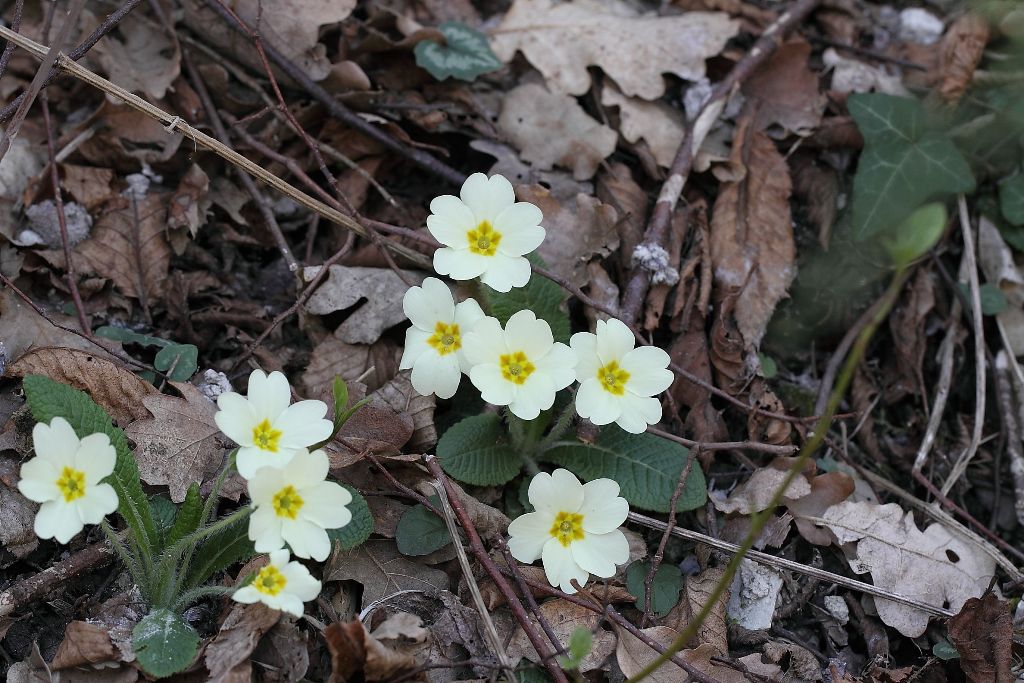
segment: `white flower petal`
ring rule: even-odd
[[[415,327],[409,327],[406,332],[406,337],[405,344],[399,367],[400,370],[406,370],[412,368],[416,360],[425,353],[435,351],[432,347],[427,344],[427,339],[432,335]]]
[[[217,402],[219,410],[214,416],[215,423],[222,432],[240,446],[251,446],[253,442],[253,429],[260,422],[256,418],[251,405],[243,396],[234,392],[226,392],[219,396]]]
[[[281,550],[284,546],[281,520],[277,515],[270,504],[260,507],[251,514],[249,519],[248,534],[249,539],[255,543],[257,552],[271,552]]]
[[[511,382],[505,380],[499,367],[493,364],[479,364],[473,366],[470,371],[469,376],[472,383],[481,393],[482,398],[485,402],[500,406],[509,405],[516,397],[516,386]]]
[[[232,594],[232,599],[237,602],[244,604],[253,604],[261,601],[263,594],[258,591],[250,584],[239,589]]]
[[[468,298],[455,306],[454,321],[459,325],[461,334],[464,334],[473,329],[476,323],[486,317],[478,302],[472,298]]]
[[[602,364],[607,364],[613,361],[620,361],[630,351],[635,347],[635,337],[628,327],[622,322],[613,318],[606,321],[599,321],[596,326],[597,332],[597,352]]]
[[[403,298],[403,309],[406,316],[415,326],[432,334],[438,322],[449,323],[453,321],[455,313],[455,304],[450,290],[440,279],[429,277],[424,280],[422,287],[412,287],[407,290]]]
[[[620,365],[630,375],[626,385],[627,390],[641,396],[653,396],[667,390],[674,380],[674,374],[668,367],[671,358],[664,350],[651,346],[642,346],[628,352],[621,360]]]
[[[268,604],[268,606],[298,618],[302,617],[304,610],[304,606],[301,600],[289,593],[282,592],[282,593],[271,598],[273,604]]]
[[[325,402],[317,400],[304,400],[287,407],[272,423],[273,428],[282,431],[279,443],[279,448],[294,448],[307,447],[329,438],[333,431],[333,422],[323,419],[328,409]]]
[[[597,354],[597,335],[587,332],[580,332],[572,335],[570,339],[570,346],[577,356],[577,364],[574,370],[577,380],[581,382],[596,377],[598,370],[603,366]]]
[[[70,424],[63,417],[56,417],[51,420],[50,424],[38,423],[33,427],[33,445],[36,455],[52,462],[60,466],[71,463],[73,453],[77,451],[79,444],[79,440]]]
[[[553,405],[556,393],[555,387],[548,376],[539,372],[534,372],[523,384],[518,386],[514,400],[509,403],[509,410],[518,417],[525,420],[531,420],[536,418],[542,410],[547,410]]]
[[[522,515],[510,523],[508,529],[509,538],[508,547],[513,557],[519,561],[529,564],[534,562],[541,557],[544,544],[552,538],[550,531],[555,519],[550,513],[538,511]]]
[[[117,510],[119,503],[119,499],[113,487],[108,484],[95,484],[87,486],[85,495],[73,502],[77,509],[81,521],[86,524],[99,524],[104,518]]]
[[[552,382],[556,390],[564,389],[574,382],[576,378],[575,368],[578,362],[578,358],[575,352],[569,347],[559,342],[555,342],[544,356],[538,359],[535,364],[539,372],[544,373]]]
[[[36,535],[43,539],[55,539],[58,543],[66,544],[85,527],[74,504],[66,503],[62,498],[43,503],[38,512],[34,521],[34,528]]]
[[[318,449],[311,452],[303,450],[298,453],[289,464],[286,472],[288,483],[301,490],[319,484],[325,480],[329,472],[330,465],[328,456],[323,450]]]
[[[463,350],[468,361],[473,365],[485,363],[497,363],[501,355],[509,352],[504,333],[499,322],[496,318],[486,316],[475,323],[471,330],[463,336]]]
[[[620,491],[619,483],[607,478],[598,478],[583,485],[584,499],[579,511],[583,516],[582,526],[588,535],[609,533],[623,524],[628,516],[628,502],[619,495]]]
[[[282,372],[274,371],[267,375],[262,370],[254,370],[250,375],[246,398],[252,406],[254,414],[258,420],[267,419],[272,421],[286,409],[291,400],[291,393],[289,384]]]
[[[493,257],[489,257],[471,252],[467,249],[455,249],[447,247],[443,247],[436,250],[433,257],[433,264],[435,271],[442,275],[447,275],[456,280],[466,280],[481,276],[488,268]]]
[[[452,245],[466,242],[466,232],[475,228],[478,222],[475,218],[471,209],[462,202],[459,198],[452,195],[441,195],[431,201],[430,206],[431,215],[427,220],[427,228],[435,238],[444,244]]]
[[[526,258],[519,256],[509,256],[499,252],[490,257],[478,257],[487,259],[486,269],[480,276],[480,281],[499,292],[506,293],[513,288],[523,287],[528,283],[532,272],[530,264]]]
[[[415,362],[412,369],[411,378],[412,385],[417,392],[426,396],[433,394],[442,399],[450,398],[456,393],[462,377],[462,369],[457,354],[453,353],[442,355],[435,352],[422,354]]]
[[[537,249],[545,240],[546,232],[544,228],[536,224],[522,224],[515,227],[502,226],[502,221],[508,215],[517,213],[517,207],[524,206],[530,209],[537,209],[533,205],[519,203],[505,210],[499,218],[497,229],[502,236],[498,246],[498,251],[509,256],[523,256]]]
[[[505,340],[510,351],[523,351],[531,361],[535,362],[551,350],[554,341],[550,326],[545,320],[538,319],[532,311],[527,309],[518,311],[509,318],[505,326]]]
[[[571,580],[576,579],[581,587],[585,586],[590,574],[576,563],[569,548],[564,546],[555,538],[551,538],[545,545],[542,552],[543,565],[547,579],[552,586],[558,586],[564,593],[575,594],[578,590],[571,585]]]
[[[287,592],[295,596],[302,602],[308,602],[318,597],[322,587],[321,582],[315,579],[304,565],[297,562],[290,562],[279,568],[287,583]]]
[[[250,446],[240,447],[236,459],[236,466],[241,476],[246,479],[252,479],[262,467],[269,467],[283,470],[297,453],[299,449],[289,448],[281,448],[275,453],[266,451]]]
[[[582,505],[584,497],[584,491],[583,486],[574,474],[563,468],[559,468],[550,474],[543,472],[538,473],[531,481],[528,490],[528,498],[531,504],[539,511],[547,513],[553,517],[562,511],[576,513]]]
[[[584,539],[572,542],[569,549],[575,563],[583,570],[600,578],[610,578],[616,574],[616,564],[624,564],[629,559],[629,549],[628,542],[623,533],[617,529],[609,533],[603,534],[593,534],[587,533]]]
[[[275,468],[267,467],[261,467],[247,482],[247,491],[252,504],[257,507],[271,504],[273,495],[279,490],[282,485],[283,471]]]
[[[516,233],[525,229],[539,227],[543,219],[543,212],[535,205],[528,202],[516,202],[502,211],[495,219],[494,224],[495,229],[502,233]],[[539,242],[528,250],[530,251],[539,246]]]
[[[282,538],[287,542],[295,556],[307,559],[315,559],[319,561],[325,560],[330,551],[330,542],[326,532],[323,528],[301,517],[294,520],[286,519],[282,521]]]
[[[325,529],[334,529],[341,528],[348,524],[352,518],[351,512],[347,507],[352,501],[352,497],[348,490],[334,482],[324,481],[312,487],[303,489],[300,493],[303,499],[304,503],[299,515]]]
[[[108,436],[103,433],[93,433],[81,440],[78,450],[74,456],[73,467],[85,473],[87,482],[91,484],[97,483],[112,473],[116,464],[116,451],[112,445]]]
[[[627,392],[624,396],[620,397],[621,415],[614,421],[625,431],[636,434],[646,431],[647,427],[658,423],[662,416],[662,409],[660,401],[653,397],[639,397]]]
[[[493,224],[496,218],[507,208],[515,203],[515,194],[510,182],[504,177],[500,175],[495,175],[488,178],[482,173],[474,173],[466,180],[461,189],[460,194],[461,199],[472,211],[477,222],[487,220]]]
[[[597,425],[606,425],[618,419],[622,411],[620,399],[605,390],[599,380],[593,378],[582,381],[576,395],[575,404],[577,413]]]
[[[20,480],[17,486],[19,491],[27,498],[35,502],[42,503],[59,498],[62,494],[56,482],[60,475],[60,471],[54,463],[42,457],[35,457],[22,464],[20,471]]]

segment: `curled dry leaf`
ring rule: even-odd
[[[24,497],[14,486],[20,464],[15,459],[0,458],[0,549],[7,552],[0,552],[0,568],[6,567],[13,562],[12,558],[17,559],[24,558],[38,547],[38,539],[34,530],[34,521],[38,506]],[[0,633],[3,630],[0,624]]]
[[[843,502],[826,510],[822,519],[841,544],[856,543],[856,547],[848,552],[849,565],[858,574],[870,572],[874,585],[938,607],[945,606],[955,610],[960,610],[969,598],[980,596],[986,591],[994,573],[994,560],[968,541],[939,524],[933,524],[922,532],[917,527],[912,512],[906,512],[897,504],[878,505],[866,502]],[[876,597],[878,615],[884,623],[913,638],[925,633],[930,615],[917,609]],[[928,582],[920,579],[925,576],[929,577]]]
[[[276,625],[281,617],[281,613],[260,603],[245,605],[234,603],[230,612],[216,635],[206,648],[204,656],[204,662],[210,674],[209,683],[228,683],[251,680],[252,668],[250,657],[263,635]]]
[[[587,69],[591,65],[600,66],[619,86],[625,94],[651,100],[661,97],[665,91],[664,72],[695,82],[705,75],[705,59],[718,54],[739,29],[739,23],[723,13],[690,12],[673,16],[642,16],[629,4],[621,0],[579,0],[558,4],[550,0],[516,0],[494,33],[491,43],[496,55],[505,62],[510,61],[518,49],[541,72],[554,88],[573,95],[582,95],[591,87],[591,79]]]
[[[1014,626],[1009,604],[988,591],[981,599],[975,598],[968,599],[959,613],[947,622],[949,637],[960,656],[960,664],[970,683],[1009,683],[1014,680],[1011,671]]]
[[[842,472],[834,471],[815,476],[810,481],[810,493],[798,498],[789,498],[784,502],[793,516],[799,533],[812,544],[826,546],[831,544],[833,539],[830,533],[806,518],[819,517],[830,507],[844,501],[854,492],[855,482],[850,476]]]
[[[570,169],[577,181],[592,178],[601,162],[615,150],[617,136],[614,131],[589,116],[573,97],[548,91],[542,84],[526,83],[506,93],[498,126],[519,151],[522,159],[543,170],[548,170],[557,165]]]
[[[331,265],[327,280],[320,285],[304,306],[306,310],[317,315],[323,315],[355,306],[363,302],[335,331],[335,336],[344,342],[351,344],[370,344],[376,341],[386,329],[406,320],[401,302],[408,287],[396,273],[386,268],[349,267],[338,265]],[[321,267],[315,266],[303,269],[304,280],[308,283],[315,278]],[[427,275],[419,272],[403,271],[416,284],[421,284]]]
[[[647,143],[658,165],[667,168],[671,165],[685,134],[685,123],[683,113],[661,101],[649,102],[642,99],[626,97],[614,84],[609,82],[602,90],[601,97],[602,105],[619,107],[620,122],[619,131],[623,138],[629,142],[634,143],[643,140]]]
[[[360,621],[356,620],[346,623],[336,623],[329,625],[324,634],[331,656],[332,671],[330,683],[342,683],[355,680],[379,681],[392,679],[410,671],[417,667],[417,661],[410,655],[398,652],[382,643],[375,637],[369,633]]]
[[[717,298],[736,297],[733,315],[746,348],[757,348],[776,305],[784,297],[795,275],[795,247],[789,202],[791,183],[785,160],[768,137],[762,132],[744,132],[750,129],[742,125],[737,132],[732,151],[732,162],[746,166],[744,178],[734,182],[723,183],[715,203],[711,223],[711,254]]]
[[[146,398],[159,393],[153,385],[113,362],[91,352],[70,348],[45,347],[32,350],[20,357],[8,370],[11,375],[22,377],[29,375],[43,375],[61,383],[70,385],[87,393],[111,415],[116,423],[123,427],[135,421],[150,416],[142,403]]]
[[[314,349],[301,380],[307,396],[315,397],[329,395],[335,377],[340,377],[349,383],[361,378],[368,391],[375,391],[393,378],[397,371],[402,351],[401,347],[386,339],[382,339],[372,344],[348,344],[334,337],[330,337],[320,342]]]
[[[407,416],[411,419],[413,430],[407,442],[403,445],[409,450],[415,452],[426,452],[437,443],[437,433],[433,418],[436,401],[434,395],[424,396],[415,391],[411,384],[410,371],[403,371],[373,394],[371,405],[382,404],[391,407],[398,415]]]
[[[966,13],[953,22],[941,41],[941,78],[938,88],[940,95],[948,102],[955,103],[962,97],[970,85],[976,69],[982,58],[990,33],[987,21],[978,14]]]
[[[120,658],[118,650],[112,643],[105,626],[81,621],[73,621],[66,626],[64,638],[59,647],[51,665],[56,670],[82,666],[98,665],[108,662],[119,662]]]
[[[141,402],[149,415],[130,424],[124,432],[137,444],[134,455],[138,463],[142,481],[152,485],[168,485],[171,501],[179,503],[183,501],[191,484],[200,483],[217,472],[221,465],[224,450],[230,443],[221,434],[214,419],[217,409],[216,405],[191,384],[172,382],[171,384],[185,397],[181,398],[156,393],[142,398]]]
[[[601,201],[612,206],[617,212],[619,217],[618,224],[621,246],[621,253],[625,255],[625,265],[629,265],[634,249],[641,241],[646,224],[650,199],[647,192],[635,181],[632,171],[626,164],[612,161],[598,177],[596,192]]]
[[[720,491],[712,491],[710,497],[716,508],[722,512],[749,515],[766,509],[775,492],[782,486],[787,476],[785,469],[768,466],[756,470],[747,481],[740,485],[727,497],[723,497]],[[786,489],[785,500],[796,500],[808,495],[812,489],[805,476],[797,476]]]
[[[111,81],[129,91],[144,94],[155,100],[162,99],[180,73],[181,56],[177,40],[172,40],[167,31],[157,24],[130,14],[120,23],[115,31],[105,36],[88,55],[91,60],[93,56]],[[90,31],[99,25],[99,19],[89,14]]]
[[[299,683],[305,676],[310,664],[310,659],[307,634],[299,629],[297,623],[290,619],[284,619],[279,621],[260,641],[253,655],[253,659],[261,664],[264,670],[261,677],[267,683]]]
[[[896,375],[888,381],[886,403],[893,403],[907,394],[925,395],[927,391],[922,370],[928,339],[926,324],[930,313],[935,307],[936,274],[924,268],[918,270],[909,288],[909,295],[902,298],[888,319],[895,346]]]
[[[788,443],[792,430],[792,423],[766,416],[762,412],[751,411],[748,415],[748,435],[751,440],[778,445]],[[750,403],[759,410],[776,413],[785,413],[785,406],[775,393],[769,389],[763,379],[756,378],[750,388]]]
[[[168,208],[167,227],[173,230],[181,228],[187,229],[189,236],[195,238],[199,229],[206,221],[206,214],[212,202],[208,197],[209,187],[209,179],[205,172],[196,164],[192,164],[179,183],[177,190],[171,195]],[[180,251],[176,249],[180,254],[184,249],[183,245]]]
[[[586,628],[594,632],[593,643],[589,652],[580,664],[579,671],[584,673],[598,668],[615,649],[615,634],[598,627],[602,620],[601,614],[563,599],[552,599],[541,604],[539,611],[563,647],[567,650],[573,632],[580,627]],[[513,635],[506,651],[512,662],[524,657],[533,662],[539,662],[540,658],[523,629],[519,626]],[[540,624],[531,613],[530,619],[534,628],[540,633]]]
[[[539,185],[520,185],[515,188],[518,200],[533,203],[543,211],[543,224],[547,231],[546,238],[537,251],[551,270],[579,287],[587,284],[587,264],[594,256],[606,256],[618,247],[619,242],[616,230],[617,214],[615,209],[592,196],[580,193],[567,202],[559,202],[550,191]]]
[[[684,588],[679,602],[661,621],[661,625],[677,631],[683,630],[706,605],[724,573],[723,568],[711,567],[696,575],[685,577]],[[710,646],[718,653],[724,655],[728,652],[728,633],[726,609],[728,594],[720,596],[717,603],[696,633],[696,642]]]

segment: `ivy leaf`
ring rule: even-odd
[[[103,326],[95,330],[95,335],[125,343],[132,343],[144,346],[154,346],[160,349],[154,358],[154,367],[158,370],[168,374],[169,379],[176,381],[186,381],[196,372],[198,361],[198,348],[191,344],[181,344],[154,336],[142,334],[129,329],[111,326]]]
[[[546,278],[534,275],[525,287],[515,288],[506,293],[500,293],[485,285],[481,286],[482,297],[487,310],[504,326],[512,315],[521,310],[528,309],[533,311],[539,319],[543,319],[550,325],[555,341],[568,343],[571,331],[570,322],[567,314],[561,309],[566,296],[562,288]],[[544,266],[544,260],[532,253],[528,258],[537,265]]]
[[[398,549],[402,554],[409,556],[427,555],[448,545],[451,541],[449,530],[444,520],[421,504],[416,504],[405,511],[398,523],[395,533],[395,538]],[[436,495],[431,497],[431,502],[436,506],[440,506],[440,499]]]
[[[678,567],[662,563],[658,568],[651,584],[651,608],[655,615],[659,617],[665,616],[679,601],[682,584],[682,573]],[[627,590],[633,595],[637,596],[636,607],[642,611],[645,606],[645,581],[650,568],[650,561],[636,561],[629,565],[626,572],[626,582]]]
[[[450,77],[471,82],[481,75],[499,69],[502,64],[492,51],[485,35],[460,22],[448,21],[437,27],[445,38],[446,46],[432,40],[423,40],[415,46],[414,51],[417,65],[425,69],[435,78],[443,81]]]
[[[196,631],[179,616],[168,609],[156,609],[144,617],[133,630],[132,644],[138,661],[146,673],[156,678],[164,678],[184,670],[194,659],[198,651],[200,639]]]
[[[622,495],[632,507],[659,512],[668,512],[671,499],[688,456],[688,448],[650,434],[630,434],[613,425],[602,428],[596,443],[560,442],[544,454],[543,459],[565,467],[587,481],[599,478],[609,478],[619,483]],[[691,510],[702,506],[707,499],[706,481],[698,463],[694,462],[677,502],[677,511]]]
[[[1024,173],[1018,173],[999,183],[999,202],[1002,215],[1011,224],[1017,226],[1024,225]]]
[[[62,417],[68,421],[80,439],[97,431],[108,436],[116,452],[115,470],[107,480],[116,491],[119,501],[118,511],[125,520],[140,543],[151,548],[157,547],[159,540],[149,501],[141,486],[138,467],[123,431],[113,426],[110,416],[84,392],[39,375],[31,375],[24,378],[23,385],[27,401],[36,422],[50,423],[54,417]]]
[[[352,520],[342,528],[328,530],[328,535],[332,542],[340,545],[341,550],[349,550],[365,542],[373,532],[374,522],[367,503],[365,499],[358,491],[344,483],[337,482],[352,494],[352,502],[347,506],[352,515]]]
[[[966,159],[945,134],[927,126],[924,107],[915,99],[879,94],[853,94],[848,99],[848,107],[865,140],[865,147],[860,159],[854,181],[853,212],[854,232],[860,240],[893,228],[903,222],[912,211],[929,199],[951,193],[972,191],[975,183]]]
[[[504,484],[514,478],[522,468],[522,460],[505,440],[505,433],[499,416],[494,414],[483,414],[464,419],[447,430],[438,442],[436,452],[443,469],[451,476],[462,482],[483,486]]]

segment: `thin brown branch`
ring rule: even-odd
[[[11,22],[11,27],[13,31],[20,32],[24,5],[24,0],[17,0]],[[13,54],[14,48],[13,43],[8,42],[5,47],[2,54],[0,54],[0,77],[2,77],[6,69]]]
[[[701,442],[687,439],[653,427],[648,427],[648,432],[660,437],[688,447],[705,451],[736,450],[747,450],[778,455],[791,455],[800,449],[794,445],[779,445],[750,441],[718,442]]]
[[[89,546],[71,555],[67,558],[36,574],[19,581],[0,594],[0,619],[44,597],[71,579],[87,571],[101,567],[114,560],[116,556],[109,543],[104,541]]]

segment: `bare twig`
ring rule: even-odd
[[[977,269],[974,232],[970,220],[965,196],[961,193],[958,197],[959,218],[964,242],[964,258],[966,262],[968,280],[971,298],[971,318],[973,325],[975,356],[975,411],[970,442],[967,448],[955,463],[949,476],[940,489],[945,497],[965,471],[976,453],[980,444],[984,424],[986,391],[986,348],[980,299],[980,287]]]
[[[720,442],[702,442],[686,439],[654,427],[648,427],[648,432],[665,439],[676,442],[688,447],[706,451],[735,450],[747,450],[778,455],[791,455],[800,449],[794,445],[779,445],[750,441]]]
[[[1021,431],[1024,426],[1021,421],[1022,411],[1020,407],[1024,402],[1024,385],[1020,384],[1010,365],[1012,356],[1005,350],[1001,350],[996,357],[997,384],[999,403],[1007,429],[1007,442],[1006,449],[1010,459],[1010,468],[1014,486],[1015,510],[1018,520],[1024,525],[1024,451],[1022,451],[1022,440]]]
[[[956,338],[960,331],[959,319],[961,310],[961,306],[959,300],[955,298],[949,320],[947,331],[939,350],[940,363],[939,380],[937,385],[925,434],[919,446],[912,469],[916,472],[921,472],[942,423],[942,418],[951,388],[954,362],[954,349],[956,342]]]
[[[663,251],[674,211],[689,175],[694,157],[736,88],[754,73],[776,50],[782,37],[803,20],[822,0],[797,0],[766,29],[748,53],[738,62],[724,79],[715,85],[709,98],[703,105],[692,123],[687,126],[684,136],[651,214],[643,239],[633,256],[643,248],[649,251]],[[632,274],[623,294],[620,319],[631,325],[638,319],[651,279],[651,270],[634,263]]]
[[[62,584],[84,572],[103,566],[115,559],[116,555],[109,543],[104,541],[87,547],[73,554],[67,558],[36,574],[19,581],[0,594],[0,617],[4,617],[44,597]]]
[[[12,30],[16,32],[20,32],[24,4],[24,0],[17,0],[12,18],[11,25]],[[14,50],[14,45],[8,42],[0,56],[0,77],[2,77],[8,65]]]

